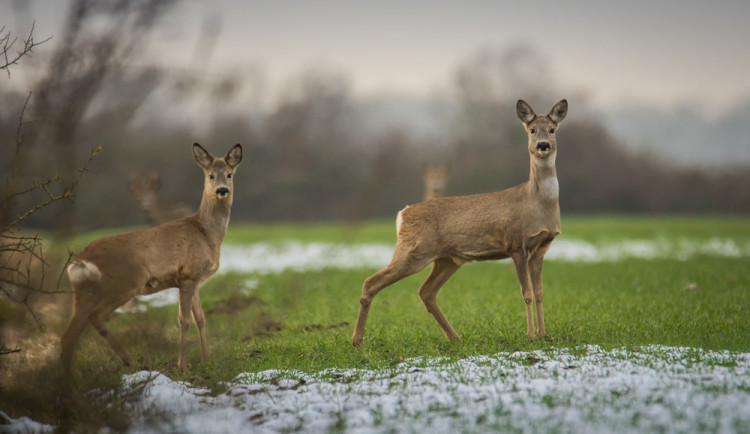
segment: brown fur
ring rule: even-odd
[[[76,256],[67,270],[74,294],[74,314],[61,339],[61,356],[66,372],[70,372],[74,346],[89,321],[109,343],[127,366],[134,363],[132,357],[106,329],[104,320],[114,310],[136,296],[154,293],[172,287],[179,288],[180,353],[178,365],[183,371],[187,369],[185,352],[186,338],[191,312],[199,332],[203,360],[207,360],[208,354],[204,327],[205,319],[198,292],[200,285],[216,271],[219,265],[220,247],[229,221],[233,194],[233,175],[242,157],[241,145],[234,146],[224,158],[215,158],[199,145],[194,143],[193,150],[195,161],[203,168],[205,176],[203,196],[199,210],[191,216],[146,229],[97,239]]]
[[[419,289],[419,294],[427,309],[435,318],[449,339],[458,340],[458,336],[441,311],[436,302],[437,292],[461,265],[471,261],[513,258],[527,311],[527,332],[530,337],[545,335],[542,305],[542,259],[553,240],[560,232],[560,215],[555,160],[557,148],[554,131],[567,113],[567,101],[562,100],[545,116],[538,116],[524,101],[518,100],[517,113],[527,130],[530,159],[530,177],[528,182],[494,193],[466,196],[438,198],[408,206],[400,212],[397,219],[398,237],[393,258],[390,264],[364,282],[360,303],[360,309],[352,340],[353,345],[361,346],[370,305],[374,296],[384,288],[401,279],[419,271],[432,262],[433,270]],[[535,333],[532,309],[533,300],[536,300],[537,328]]]
[[[130,177],[129,186],[131,192],[138,201],[143,216],[147,223],[154,225],[162,224],[175,219],[186,217],[192,214],[192,210],[185,205],[163,206],[158,199],[158,194],[160,186],[160,178],[158,173],[151,172],[142,178],[133,173]]]

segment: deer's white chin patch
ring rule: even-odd
[[[535,159],[537,164],[541,166],[554,166],[556,158],[556,151],[549,151],[545,152],[535,151],[531,153]]]

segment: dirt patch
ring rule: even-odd
[[[252,333],[243,337],[241,342],[246,342],[259,337],[267,337],[277,332],[281,331],[285,327],[284,323],[269,319],[261,319],[253,323],[252,328]]]
[[[251,296],[241,296],[235,295],[219,303],[215,306],[205,311],[208,314],[212,314],[216,313],[223,314],[232,314],[262,302],[257,297]]]
[[[314,324],[303,326],[300,330],[307,332],[322,330],[326,329],[330,330],[332,329],[336,329],[349,326],[348,322],[345,321],[340,323],[326,326],[319,324]]]

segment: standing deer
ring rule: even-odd
[[[559,192],[555,166],[557,148],[555,134],[557,127],[567,114],[568,104],[563,98],[545,115],[537,115],[523,99],[517,102],[517,115],[524,124],[528,137],[528,151],[530,155],[530,176],[529,181],[499,192],[467,196],[437,198],[406,207],[397,216],[397,242],[391,263],[363,283],[359,313],[352,340],[355,347],[362,344],[367,317],[373,297],[386,287],[407,276],[417,273],[430,263],[434,263],[432,271],[419,289],[419,296],[450,340],[460,339],[437,305],[436,296],[442,285],[466,262],[512,258],[520,283],[527,316],[527,333],[529,337],[544,336],[542,270],[543,258],[553,240],[560,232]],[[535,300],[537,327],[535,333],[532,306]]]
[[[447,165],[438,166],[426,165],[423,170],[424,192],[423,201],[429,200],[435,198],[444,196],[447,185],[449,170]]]
[[[131,174],[129,180],[129,187],[131,192],[138,201],[143,216],[147,223],[151,225],[158,225],[173,220],[186,217],[192,214],[192,210],[186,205],[181,204],[170,206],[164,206],[158,202],[158,194],[160,187],[160,178],[158,173],[154,172],[149,172],[141,179],[137,174]]]
[[[204,327],[205,319],[199,296],[199,288],[219,267],[220,247],[228,225],[233,197],[233,175],[242,158],[242,148],[238,143],[222,158],[216,158],[197,143],[192,148],[194,159],[204,172],[204,188],[200,208],[193,215],[142,230],[96,239],[76,256],[66,270],[74,293],[74,313],[61,338],[61,357],[66,373],[70,373],[74,346],[89,321],[109,343],[127,366],[134,364],[133,358],[107,330],[105,320],[112,311],[136,296],[154,293],[170,287],[179,287],[180,349],[178,367],[183,371],[187,371],[186,350],[186,338],[191,312],[199,333],[202,361],[207,361],[208,353]]]

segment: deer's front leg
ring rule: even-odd
[[[536,255],[529,261],[529,269],[534,296],[537,320],[537,333],[540,337],[546,335],[544,323],[543,306],[543,281],[542,274],[543,252],[542,254]]]
[[[191,282],[184,282],[179,289],[179,319],[180,333],[180,349],[178,362],[178,366],[183,372],[187,371],[186,350],[187,331],[189,326],[193,299],[196,288],[195,284]]]
[[[536,334],[534,330],[534,324],[532,308],[533,299],[532,292],[532,286],[529,271],[529,256],[524,252],[512,256],[521,288],[522,296],[526,307],[527,319],[527,335],[532,338],[536,337]]]
[[[542,272],[543,264],[543,259],[551,244],[552,238],[542,243],[538,249],[534,252],[529,261],[529,272],[533,288],[537,319],[537,334],[540,336],[546,336],[543,311],[543,294],[544,296]]]
[[[208,351],[205,330],[205,315],[201,303],[199,295],[199,290],[197,287],[193,294],[192,307],[193,318],[196,324],[199,334],[201,349],[201,360],[205,363],[208,359]]]

